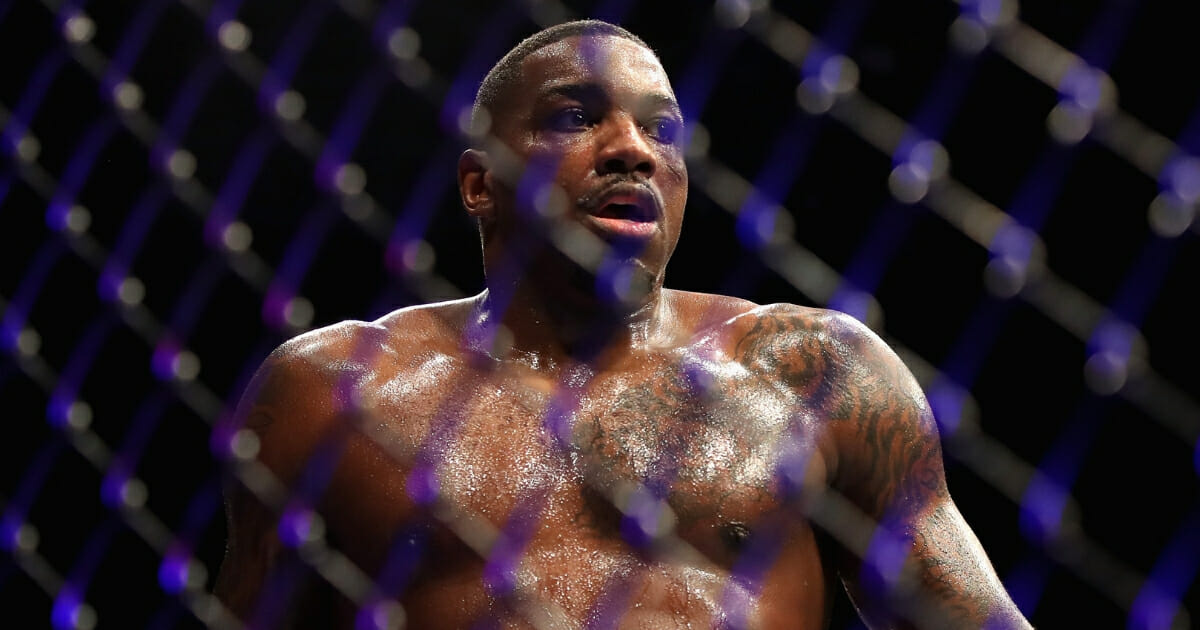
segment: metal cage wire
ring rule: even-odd
[[[0,43],[13,61],[1,85],[3,242],[10,254],[0,284],[3,342],[0,384],[16,428],[0,502],[7,571],[1,583],[19,612],[59,628],[240,625],[210,593],[224,535],[216,477],[226,468],[281,514],[281,527],[308,566],[360,607],[364,628],[403,625],[403,606],[322,536],[321,518],[256,460],[255,435],[232,424],[231,412],[253,369],[279,341],[342,318],[372,318],[399,306],[467,295],[479,288],[477,243],[454,195],[453,160],[469,138],[487,136],[468,122],[476,82],[509,45],[534,29],[575,17],[599,17],[630,26],[660,52],[688,118],[689,218],[667,285],[840,309],[866,322],[896,349],[924,386],[943,435],[950,487],[1018,603],[1037,626],[1089,618],[1136,628],[1190,628],[1200,550],[1195,499],[1200,410],[1190,358],[1196,309],[1187,299],[1195,266],[1200,169],[1194,82],[1186,72],[1149,82],[1154,65],[1176,62],[1180,38],[1164,9],[1127,2],[1046,10],[1006,0],[945,3],[924,13],[856,2],[794,6],[757,0],[693,3],[686,18],[647,3],[535,1],[434,7],[434,3],[313,0],[284,8],[252,3],[161,0],[143,3],[0,3]],[[520,558],[520,545],[494,525],[435,494],[427,498],[438,518],[484,559]],[[863,551],[877,527],[832,494],[810,508],[809,518],[849,535],[841,542]],[[601,265],[605,249],[588,234],[549,221],[554,243],[588,267]],[[661,510],[635,486],[609,496],[622,514],[651,523]],[[146,606],[124,611],[104,578],[134,568]],[[536,627],[557,627],[554,603],[522,592],[523,616]],[[657,553],[706,560],[671,531],[651,528]],[[362,402],[358,430],[372,438],[369,401]],[[1161,501],[1134,489],[1143,483],[1163,484]],[[501,169],[520,179],[526,167],[510,157]],[[573,404],[571,388],[561,388],[559,412]]]

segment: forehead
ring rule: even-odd
[[[612,35],[572,36],[546,46],[528,55],[522,62],[519,89],[516,93],[517,99],[536,98],[560,85],[579,84],[594,84],[618,96],[632,96],[659,95],[673,98],[673,92],[664,69],[651,51],[632,40]]]

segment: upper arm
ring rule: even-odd
[[[979,628],[990,622],[1003,627],[1029,627],[1005,590],[981,544],[953,502],[947,488],[939,433],[933,415],[918,383],[897,355],[874,333],[847,317],[839,319],[843,329],[829,336],[829,376],[838,380],[835,416],[831,421],[837,464],[831,486],[867,517],[863,520],[875,527],[869,534],[857,537],[865,546],[844,555],[841,575],[865,620],[874,627]]]
[[[285,343],[264,361],[247,387],[235,413],[235,425],[252,433],[258,444],[256,455],[248,460],[228,459],[223,488],[227,529],[226,548],[213,592],[237,617],[247,622],[255,620],[255,627],[291,627],[300,619],[322,616],[312,607],[324,607],[323,600],[312,593],[317,581],[313,573],[279,537],[280,512],[293,495],[294,485],[318,440],[325,413],[310,365],[289,351]],[[293,613],[301,602],[307,607],[303,614]]]

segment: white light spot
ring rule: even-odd
[[[141,105],[143,101],[143,90],[136,84],[129,81],[121,81],[113,87],[112,96],[114,103],[120,108],[128,111],[138,109]]]
[[[1027,267],[1007,256],[998,256],[989,261],[984,270],[984,283],[987,290],[995,296],[1002,299],[1007,299],[1016,296],[1024,287],[1028,278]]]
[[[856,89],[859,79],[859,69],[853,61],[844,55],[833,55],[824,61],[821,65],[818,73],[819,81],[826,91],[836,95],[846,94]]]
[[[389,52],[398,59],[403,60],[411,60],[416,57],[420,49],[420,36],[414,29],[407,27],[401,27],[392,31],[388,38],[387,45]]]
[[[917,142],[909,152],[909,160],[915,168],[919,169],[928,180],[936,180],[945,176],[949,168],[949,154],[941,143],[935,140],[927,139]]]
[[[949,32],[950,41],[958,50],[966,54],[972,55],[980,53],[989,43],[989,34],[985,26],[978,21],[961,14],[951,25]]]
[[[778,244],[788,241],[793,235],[795,226],[794,220],[789,212],[781,206],[776,205],[771,208],[769,216],[764,214],[755,224],[754,229],[758,240],[764,244]]]
[[[304,512],[296,515],[290,523],[294,537],[301,545],[316,542],[323,538],[325,531],[325,527],[323,519],[319,514],[311,510],[305,510]]]
[[[407,242],[404,246],[402,252],[402,261],[405,268],[411,271],[419,273],[426,273],[433,267],[436,256],[433,248],[429,243],[422,239],[417,239]]]
[[[76,430],[85,430],[90,424],[93,416],[91,408],[86,402],[78,401],[71,402],[66,414],[66,422],[69,427]]]
[[[346,195],[356,195],[360,193],[364,190],[366,182],[366,175],[361,166],[353,163],[348,163],[340,166],[335,173],[334,180],[336,188],[342,193]]]
[[[130,478],[123,483],[120,492],[120,500],[126,507],[135,508],[139,508],[144,505],[148,495],[148,490],[144,482],[136,478]]]
[[[76,44],[81,44],[87,42],[94,36],[95,30],[95,23],[86,15],[80,12],[77,12],[66,20],[63,26],[63,35],[70,42]]]
[[[251,34],[248,28],[242,22],[235,20],[229,20],[220,25],[218,32],[218,40],[221,45],[228,50],[235,52],[239,52],[244,50],[249,46],[251,39]]]
[[[241,428],[234,434],[229,443],[229,449],[231,454],[236,458],[242,461],[248,461],[257,456],[260,448],[260,440],[255,432],[246,428]]]
[[[172,152],[168,158],[166,164],[168,172],[174,177],[178,179],[188,179],[194,174],[196,167],[196,160],[193,154],[189,151],[183,149],[179,149]]]
[[[1175,195],[1169,192],[1163,192],[1156,196],[1149,206],[1148,213],[1148,221],[1153,231],[1158,235],[1164,238],[1174,238],[1183,234],[1191,225],[1195,219],[1197,206],[1193,203],[1187,203]]]
[[[834,95],[823,87],[818,79],[811,77],[805,79],[797,86],[796,97],[798,105],[810,114],[819,115],[828,112],[834,103]]]
[[[41,346],[41,336],[37,331],[29,327],[25,327],[19,332],[16,342],[16,346],[19,353],[28,357],[36,355]]]
[[[200,362],[197,356],[192,352],[188,350],[183,350],[175,355],[171,363],[171,370],[174,377],[179,380],[184,381],[189,381],[194,379],[197,375],[200,369]]]
[[[748,0],[718,0],[714,7],[714,11],[717,22],[725,28],[734,29],[743,27],[748,21],[751,16],[752,10]]]
[[[35,161],[40,153],[41,147],[40,142],[32,134],[25,133],[18,142],[16,147],[16,151],[18,158],[26,162],[31,162]]]
[[[72,614],[72,622],[75,630],[92,630],[95,626],[97,620],[97,616],[94,609],[88,603],[81,603]]]
[[[128,306],[134,306],[140,303],[144,299],[145,293],[145,288],[143,283],[137,278],[132,276],[128,276],[121,281],[117,289],[117,298],[124,304]]]
[[[90,212],[81,205],[74,205],[69,209],[65,218],[65,226],[68,231],[76,235],[80,235],[86,232],[91,222]]]
[[[197,590],[204,586],[207,582],[208,572],[205,566],[194,558],[188,560],[186,571],[185,588],[189,590]]]
[[[1121,357],[1111,352],[1103,351],[1093,354],[1086,362],[1084,368],[1085,383],[1096,393],[1102,395],[1108,395],[1116,393],[1125,385],[1128,375],[1128,365]]]
[[[1052,137],[1061,144],[1068,145],[1073,145],[1084,139],[1091,130],[1093,122],[1092,115],[1073,101],[1060,101],[1052,110],[1047,118],[1047,128]]]
[[[276,115],[285,120],[292,121],[298,120],[303,116],[306,106],[303,96],[293,90],[285,90],[276,97],[274,104],[274,108]]]
[[[33,552],[36,548],[39,542],[40,537],[36,529],[31,525],[27,523],[22,523],[13,534],[12,544],[17,551],[24,552]]]
[[[312,303],[307,299],[300,296],[296,296],[289,300],[284,308],[284,317],[286,322],[290,325],[297,328],[305,328],[312,322],[314,311]]]
[[[240,221],[234,221],[225,228],[222,234],[222,244],[229,250],[235,252],[242,252],[248,249],[252,241],[252,231],[246,224]]]
[[[929,178],[924,169],[919,167],[912,162],[904,162],[893,169],[888,178],[888,187],[893,196],[901,202],[910,204],[918,202],[925,197],[929,189]]]

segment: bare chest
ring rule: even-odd
[[[344,458],[340,485],[354,488],[347,511],[381,524],[380,536],[404,523],[435,499],[461,517],[472,519],[496,533],[515,526],[529,537],[571,538],[589,546],[630,543],[629,523],[642,526],[649,534],[663,527],[714,554],[738,542],[737,537],[783,505],[780,471],[805,441],[808,427],[797,423],[797,403],[772,382],[732,362],[688,362],[668,356],[650,358],[634,369],[609,373],[579,373],[553,381],[510,372],[449,371],[419,387],[384,386],[379,390],[393,392],[374,407],[373,433],[355,441]]]

